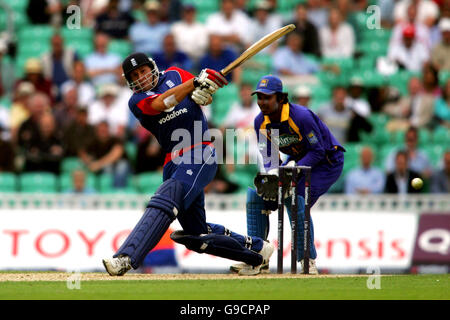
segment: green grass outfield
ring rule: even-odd
[[[306,300],[310,299],[319,300],[339,299],[348,300],[375,300],[380,299],[411,300],[415,299],[430,300],[450,300],[450,275],[383,275],[380,279],[380,289],[367,289],[368,276],[339,276],[325,275],[316,277],[300,275],[293,277],[286,275],[269,275],[265,277],[238,277],[231,275],[210,275],[206,277],[201,275],[166,275],[131,275],[127,277],[110,278],[106,275],[99,273],[81,274],[80,289],[69,289],[71,273],[36,273],[0,273],[0,299],[22,300],[35,299],[109,299],[186,300]],[[56,281],[44,281],[51,278]]]

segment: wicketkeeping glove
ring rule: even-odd
[[[192,100],[196,103],[201,106],[203,106],[207,105],[212,97],[211,93],[210,93],[205,89],[196,88],[192,93],[191,96]]]
[[[202,70],[198,76],[194,78],[194,87],[197,88],[206,89],[209,93],[213,94],[220,88],[228,84],[228,82],[223,75],[219,72],[212,69],[207,68]]]

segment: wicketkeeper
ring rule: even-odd
[[[312,206],[337,180],[341,174],[343,167],[345,150],[315,113],[305,107],[288,102],[288,93],[284,93],[281,80],[275,76],[269,75],[261,78],[256,89],[251,95],[256,94],[261,113],[254,119],[254,126],[258,139],[258,146],[264,162],[265,174],[258,174],[255,180],[256,189],[249,188],[247,194],[247,227],[249,236],[256,236],[266,239],[269,231],[269,214],[277,208],[278,182],[278,166],[311,166],[311,173],[310,202]],[[304,183],[305,177],[300,173],[297,184],[298,204],[298,237],[297,256],[303,271],[303,246],[304,232],[303,228],[304,216]],[[310,253],[309,274],[318,274],[315,262],[317,255],[314,243],[313,223],[311,219],[310,230]],[[246,265],[237,264],[230,267],[232,272],[237,272]],[[268,272],[270,265],[266,264],[260,267],[260,272]],[[287,161],[282,162],[279,152],[288,155]],[[287,204],[288,215],[291,220],[292,213]],[[286,204],[291,202],[290,195],[285,200]]]

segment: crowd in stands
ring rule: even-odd
[[[14,189],[3,183],[5,174],[12,174],[17,177],[32,173],[51,173],[59,180],[58,192],[153,192],[160,182],[164,156],[155,138],[141,127],[128,109],[128,100],[132,93],[122,75],[121,62],[131,51],[145,52],[155,60],[161,71],[175,65],[196,75],[203,67],[221,70],[258,39],[286,24],[295,24],[296,30],[263,51],[227,76],[231,84],[217,92],[214,103],[203,108],[211,126],[224,132],[230,128],[251,129],[259,109],[251,93],[261,75],[271,73],[280,76],[285,82],[290,101],[310,108],[316,112],[346,149],[344,173],[331,192],[352,194],[450,192],[450,0],[141,0],[18,0],[15,5],[0,1],[0,191],[23,190],[19,177]],[[225,164],[219,167],[216,178],[207,188],[207,192],[225,193],[244,192],[252,182],[257,165]],[[70,8],[75,5],[81,9],[80,30],[66,27],[74,21]],[[426,183],[422,190],[413,189],[409,181],[420,176]],[[379,21],[366,10],[371,4],[379,7]],[[9,10],[15,11],[14,30],[6,23]],[[251,150],[242,155],[248,158]]]

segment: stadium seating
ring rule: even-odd
[[[0,173],[0,192],[13,192],[17,191],[17,178],[15,174],[6,172],[2,172],[4,173]]]
[[[49,193],[58,192],[58,186],[57,177],[55,174],[48,172],[30,172],[28,173],[24,173],[20,174],[19,179],[19,190],[23,192],[38,193]]]
[[[73,184],[72,177],[71,173],[66,172],[61,174],[59,180],[60,191],[63,192],[67,192],[73,190]],[[85,183],[88,188],[93,190],[97,190],[97,180],[94,174],[87,174],[86,177]]]
[[[83,169],[84,167],[84,165],[80,159],[76,157],[66,157],[68,158],[64,158],[61,163],[61,172],[65,173],[69,173],[77,169]]]
[[[150,194],[154,193],[162,183],[162,174],[159,172],[146,172],[139,174],[135,175],[135,179],[134,184],[139,193],[140,192]]]

